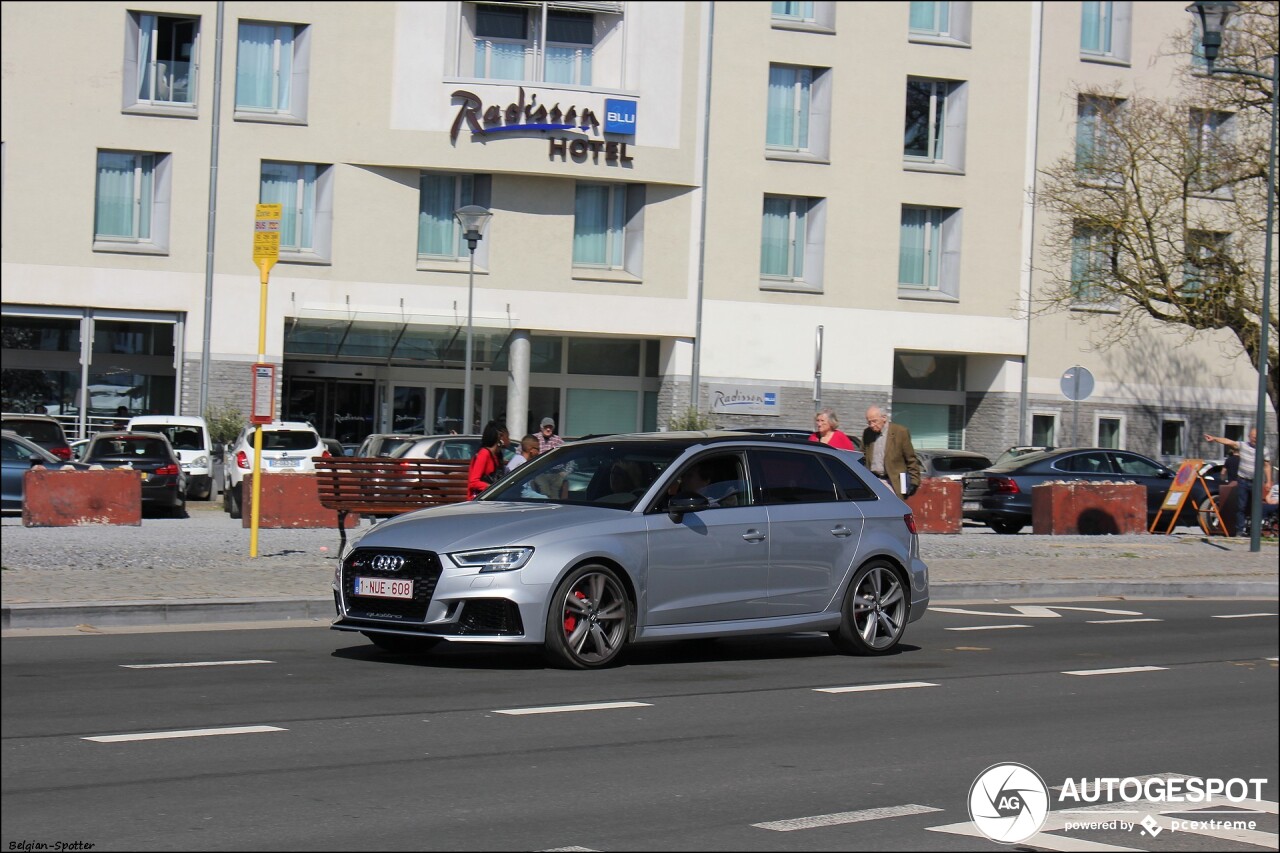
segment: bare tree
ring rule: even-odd
[[[1104,347],[1128,337],[1148,319],[1184,326],[1192,336],[1214,330],[1230,330],[1252,362],[1258,364],[1265,243],[1266,202],[1266,176],[1271,115],[1270,81],[1247,77],[1219,77],[1191,73],[1183,95],[1163,101],[1117,90],[1080,91],[1076,149],[1041,171],[1036,203],[1051,213],[1047,230],[1048,286],[1038,297],[1038,310],[1093,309],[1075,314],[1091,326],[1097,346]],[[1225,42],[1218,65],[1264,69],[1268,76],[1276,46],[1278,2],[1246,4]],[[1280,410],[1277,387],[1277,305],[1271,300],[1267,390],[1273,407]],[[1171,49],[1191,50],[1192,34],[1185,32],[1171,39]]]

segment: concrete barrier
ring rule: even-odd
[[[38,465],[24,475],[23,525],[29,527],[64,527],[97,524],[141,526],[141,472],[127,469],[91,470],[80,471],[49,469]]]
[[[961,534],[963,525],[962,506],[962,483],[957,480],[941,478],[924,478],[915,494],[906,500],[913,512],[918,533]]]
[[[1147,532],[1147,492],[1144,486],[1134,483],[1080,482],[1038,484],[1032,488],[1032,516],[1033,532],[1037,535],[1083,535],[1138,534]]]
[[[337,528],[337,512],[320,505],[315,473],[267,473],[262,475],[262,489],[259,528]],[[253,495],[253,474],[245,474],[242,487],[243,504],[242,513],[242,528],[251,528]],[[359,515],[350,515],[346,520],[346,527],[350,528],[359,525]]]

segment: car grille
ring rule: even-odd
[[[513,602],[503,599],[480,599],[466,601],[456,631],[458,635],[503,635],[508,636],[524,634],[518,607]]]
[[[410,622],[425,621],[427,609],[442,571],[442,565],[438,555],[433,552],[414,551],[402,549],[357,549],[344,560],[342,571],[342,595],[351,617]],[[413,599],[397,599],[356,596],[353,592],[356,577],[371,577],[413,581]],[[378,562],[398,563],[401,559],[403,564],[395,568],[374,568]],[[378,558],[393,558],[384,561]]]

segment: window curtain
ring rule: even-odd
[[[1080,46],[1081,50],[1100,54],[1109,54],[1111,50],[1111,2],[1098,2],[1082,2],[1081,7],[1081,27]]]
[[[454,213],[460,207],[473,203],[473,177],[424,173],[420,179],[420,205],[418,231],[418,255],[459,258],[467,253]]]
[[[802,150],[808,148],[808,126],[811,74],[811,70],[785,66],[771,65],[770,69],[767,99],[767,146]]]
[[[761,274],[769,276],[789,277],[791,200],[782,198],[765,198],[762,221],[762,241]]]
[[[912,31],[933,34],[944,34],[948,32],[949,22],[949,2],[911,2],[909,27]]]
[[[598,185],[579,185],[576,190],[573,250],[573,260],[575,264],[620,266],[621,239],[611,240],[611,234],[621,221],[622,212],[616,209],[619,202],[626,202],[623,192],[611,193],[611,187]],[[614,210],[614,220],[611,227],[610,217],[611,203]],[[618,244],[611,249],[610,242]]]
[[[264,110],[287,110],[289,106],[290,88],[292,79],[293,27],[265,24],[240,23],[239,32],[236,83],[236,106]],[[277,79],[279,83],[278,96],[275,91]]]
[[[526,80],[525,68],[528,18],[526,10],[479,4],[476,8],[475,77],[487,79]]]
[[[937,211],[920,208],[903,208],[901,219],[899,274],[899,283],[924,287],[936,287],[938,258],[936,230],[939,226],[939,215]]]
[[[139,157],[135,154],[115,152],[100,152],[98,156],[98,171],[95,231],[96,236],[148,239],[150,235],[151,200],[153,177],[150,156]],[[135,205],[139,214],[136,234],[134,218]]]
[[[772,4],[772,17],[800,20],[814,20],[813,2],[780,2],[776,0]]]
[[[152,15],[141,15],[140,20],[137,64],[138,70],[138,100],[152,100],[154,96],[152,85],[155,68],[152,59],[152,44],[155,38],[156,17]]]
[[[280,230],[280,249],[295,251],[314,248],[313,237],[315,210],[315,187],[317,171],[314,165],[275,163],[263,163],[260,203],[280,203],[282,207]]]
[[[1093,165],[1098,144],[1099,122],[1099,108],[1096,102],[1090,99],[1081,99],[1078,109],[1076,132],[1076,162],[1077,168],[1087,168]]]
[[[575,85],[590,85],[592,49],[594,38],[594,19],[591,14],[548,11],[544,77],[547,82]]]

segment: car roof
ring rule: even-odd
[[[136,423],[149,423],[165,425],[208,426],[205,418],[194,416],[164,415],[138,415],[130,418],[126,426]]]

